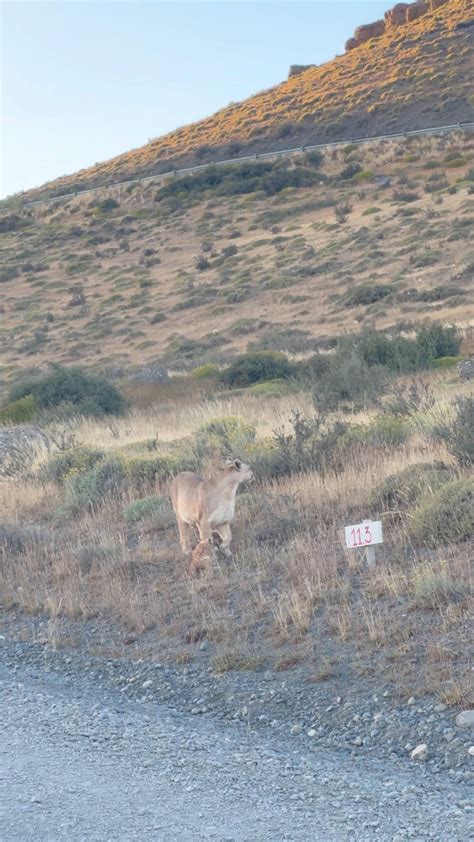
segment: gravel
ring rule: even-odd
[[[178,840],[327,840],[331,842],[434,840],[457,842],[468,838],[472,806],[469,732],[463,728],[463,761],[445,768],[430,762],[432,751],[427,738],[427,759],[422,763],[410,761],[410,754],[422,741],[407,740],[402,752],[392,751],[385,735],[376,737],[373,751],[369,736],[394,710],[377,699],[375,712],[364,704],[349,735],[343,725],[338,747],[312,709],[304,717],[290,705],[282,677],[267,676],[263,686],[273,702],[260,702],[263,675],[225,675],[223,679],[147,662],[109,661],[76,652],[55,651],[47,646],[5,639],[1,642],[0,683],[0,802],[3,806],[0,839],[29,841],[154,839],[163,842]],[[345,707],[343,697],[323,712],[329,718]],[[426,711],[423,707],[411,731],[424,730]],[[453,713],[443,710],[435,716],[447,717],[455,728]],[[418,703],[403,709],[416,714]]]

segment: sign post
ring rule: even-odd
[[[352,549],[365,549],[365,554],[367,566],[371,569],[375,564],[375,551],[374,546],[383,543],[382,526],[381,521],[367,521],[362,523],[348,526],[345,527],[345,539],[346,547]]]

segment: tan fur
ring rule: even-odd
[[[213,533],[217,533],[222,540],[221,549],[225,555],[229,557],[231,537],[230,524],[234,516],[236,491],[240,483],[251,479],[253,475],[249,466],[237,459],[228,465],[213,479],[208,480],[193,472],[182,472],[175,477],[171,484],[171,495],[180,535],[181,546],[185,555],[192,551],[192,527],[197,526],[201,542],[211,540]]]
[[[191,562],[189,568],[189,574],[191,575],[211,572],[213,563],[216,557],[216,553],[213,547],[209,541],[200,541],[192,551]]]

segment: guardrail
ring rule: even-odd
[[[177,177],[198,172],[212,166],[220,166],[233,165],[251,161],[262,160],[331,148],[352,144],[357,145],[384,140],[390,140],[428,134],[445,133],[457,130],[467,130],[474,129],[474,122],[466,122],[442,126],[399,132],[386,135],[349,139],[313,145],[307,145],[281,150],[275,150],[237,158],[227,159],[151,175],[139,178],[116,182],[106,183],[102,185],[41,200],[25,203],[20,207],[30,207],[48,203],[57,202],[98,191],[137,183],[142,184],[154,181]]]

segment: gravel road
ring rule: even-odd
[[[455,781],[448,773],[433,775],[424,764],[392,757],[368,755],[353,757],[348,752],[310,746],[304,733],[299,737],[251,729],[241,722],[224,722],[215,715],[197,718],[184,710],[144,699],[126,697],[104,672],[102,680],[92,680],[83,660],[30,644],[2,640],[0,667],[0,801],[1,805],[0,838],[3,842],[35,840],[158,840],[162,842],[181,840],[322,840],[326,842],[428,840],[460,842],[469,838],[470,781]]]

